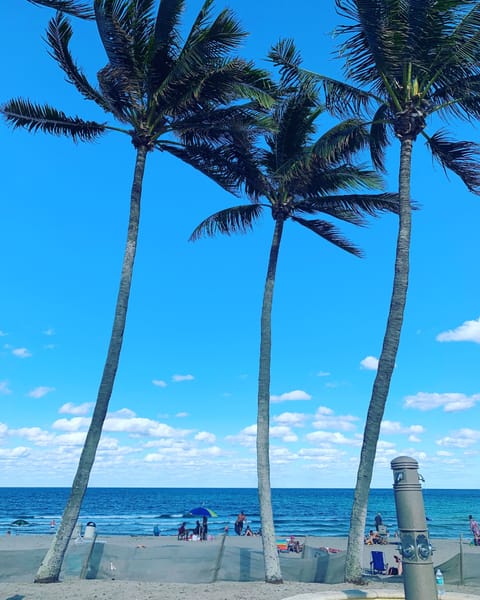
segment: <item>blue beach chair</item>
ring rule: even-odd
[[[372,559],[370,563],[371,573],[372,575],[377,574],[387,574],[388,570],[388,563],[385,563],[384,557],[384,553],[380,551],[372,551],[371,553]]]

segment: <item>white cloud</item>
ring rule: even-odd
[[[75,417],[71,419],[62,418],[57,420],[52,424],[52,428],[57,430],[64,431],[75,432],[81,429],[86,429],[90,424],[91,419],[82,417]]]
[[[456,412],[466,410],[475,406],[476,402],[480,401],[480,394],[476,394],[469,396],[459,393],[430,393],[420,392],[415,395],[407,396],[404,401],[405,408],[414,408],[423,411],[427,411],[443,407],[444,412]]]
[[[172,376],[172,381],[177,382],[189,381],[194,380],[194,376],[190,374],[183,375],[177,374],[176,374]]]
[[[211,443],[213,444],[216,440],[216,436],[214,434],[207,432],[204,431],[197,433],[194,437],[195,440],[204,442]]]
[[[356,429],[356,423],[360,418],[349,415],[337,416],[333,415],[333,411],[325,407],[320,406],[317,411],[314,418],[313,425],[316,429],[333,429],[343,431],[352,431]]]
[[[64,446],[76,446],[78,447],[83,446],[86,438],[86,432],[73,432],[59,435],[55,438],[57,445]]]
[[[178,418],[184,418],[189,416],[189,413],[184,411],[174,414]]]
[[[303,426],[307,418],[306,414],[289,412],[285,412],[273,417],[273,421],[281,425],[294,426]]]
[[[166,382],[162,380],[158,380],[154,379],[155,380],[152,380],[153,385],[159,387],[163,388],[167,387],[167,383]]]
[[[256,424],[245,427],[241,430],[239,434],[235,435],[226,436],[226,440],[233,443],[237,443],[241,446],[249,448],[253,448],[256,443],[256,438],[257,428]]]
[[[7,333],[1,330],[0,331],[0,337],[4,337],[8,335]]]
[[[55,435],[38,427],[24,427],[18,429],[10,430],[9,435],[23,438],[36,445],[41,446],[48,446],[52,441]]]
[[[279,426],[274,426],[270,428],[270,438],[277,438],[281,439],[285,443],[298,441],[298,436],[294,433],[292,431],[289,427],[283,425]]]
[[[30,449],[25,447],[19,447],[11,449],[0,449],[0,458],[8,459],[12,458],[16,459],[17,458],[24,458],[30,454]]]
[[[0,395],[7,395],[12,393],[12,391],[8,386],[8,382],[6,381],[0,381]]]
[[[39,387],[35,388],[28,393],[27,396],[34,398],[40,398],[46,395],[51,392],[55,391],[55,387],[41,386],[37,386]]]
[[[358,440],[345,437],[342,433],[336,432],[317,431],[307,434],[306,439],[315,444],[325,444],[329,445],[333,444],[338,445],[357,446],[362,443]]]
[[[480,343],[480,317],[479,319],[466,321],[461,325],[455,329],[446,331],[441,333],[436,336],[436,340],[440,342],[448,342],[469,341],[477,343]]]
[[[45,330],[42,333],[47,336],[51,336],[55,335],[55,332],[53,328],[49,328]]]
[[[26,348],[17,348],[12,350],[12,354],[20,358],[27,358],[32,356],[31,352]]]
[[[377,370],[378,366],[378,362],[379,362],[377,358],[373,356],[366,356],[365,358],[360,361],[361,368],[367,370]]]
[[[313,397],[304,391],[300,390],[293,390],[293,391],[281,394],[282,395],[271,395],[270,400],[273,403],[278,403],[288,401],[309,400]]]
[[[418,425],[404,426],[400,422],[396,421],[392,421],[384,420],[381,424],[381,428],[380,430],[382,434],[411,434],[416,435],[424,433],[425,429],[422,425]]]
[[[452,432],[451,436],[446,436],[440,439],[436,442],[439,446],[452,447],[463,448],[467,448],[478,443],[480,440],[480,431],[467,428],[465,428]]]
[[[58,412],[61,414],[68,414],[75,415],[79,416],[88,414],[94,405],[93,403],[83,403],[79,405],[75,405],[72,403],[66,403],[60,407]]]
[[[319,371],[317,374],[318,377],[327,377],[331,375],[331,373],[326,371]]]

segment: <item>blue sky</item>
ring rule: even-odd
[[[253,234],[188,242],[191,231],[206,216],[238,201],[190,168],[167,155],[150,155],[145,178],[139,245],[122,358],[91,482],[93,486],[185,486],[256,487],[255,435],[260,306],[272,225],[267,213]],[[0,353],[0,486],[70,486],[96,396],[109,338],[126,230],[134,151],[126,136],[111,134],[93,144],[75,144],[65,139],[12,130],[3,123],[0,127],[2,149]],[[287,223],[279,263],[273,318],[271,468],[274,487],[353,487],[366,412],[382,341],[391,286],[397,220],[392,216],[372,221],[368,228],[343,230],[366,252],[363,260],[341,252],[293,223]],[[421,141],[415,145],[412,195],[422,208],[414,214],[410,288],[403,335],[381,433],[372,486],[391,486],[390,460],[403,454],[416,457],[429,487],[464,488],[475,486],[470,473],[478,472],[480,443],[478,363],[480,332],[478,237],[480,199],[470,194],[455,176],[448,177],[430,159]],[[50,103],[70,114],[105,119],[96,107],[81,99],[49,56],[42,38],[51,12],[23,1],[7,3],[2,13],[0,44],[4,59],[2,101],[19,96]],[[333,1],[292,3],[281,0],[216,2],[216,8],[232,7],[250,35],[241,53],[263,65],[269,47],[282,37],[293,37],[309,69],[340,77],[340,63],[331,57],[336,44],[331,33],[338,21]],[[92,24],[74,21],[73,53],[92,81],[105,61]],[[398,145],[390,147],[387,189],[395,191]],[[452,125],[459,139],[479,140],[478,125]],[[202,3],[190,0],[184,22],[189,23]]]

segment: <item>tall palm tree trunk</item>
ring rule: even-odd
[[[50,583],[58,581],[65,554],[79,515],[83,499],[88,486],[89,477],[93,466],[115,380],[121,352],[137,244],[142,187],[147,151],[146,146],[139,146],[137,153],[131,195],[128,230],[116,307],[109,347],[95,406],[91,422],[79,461],[69,498],[63,513],[61,523],[49,549],[38,570],[35,579],[35,583]]]
[[[271,318],[276,270],[279,250],[283,229],[284,222],[281,218],[275,220],[275,225],[269,259],[263,299],[261,318],[261,334],[258,385],[257,440],[257,470],[259,501],[261,521],[265,572],[265,582],[270,583],[283,583],[277,548],[274,526],[271,493],[269,447],[270,409],[271,340]]]
[[[393,287],[386,329],[366,420],[350,522],[345,571],[345,581],[358,584],[362,578],[362,560],[368,501],[381,422],[383,417],[399,345],[407,294],[409,271],[409,256],[411,232],[411,208],[410,197],[411,163],[413,143],[412,139],[408,138],[401,141],[399,176],[399,188],[400,210]]]

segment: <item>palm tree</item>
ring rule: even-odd
[[[2,107],[3,114],[13,126],[70,137],[74,140],[91,141],[109,131],[121,132],[129,136],[136,153],[131,195],[127,238],[110,342],[93,414],[67,504],[57,533],[37,573],[36,582],[44,583],[58,581],[65,553],[79,514],[98,446],[113,387],[121,351],[137,243],[143,179],[147,155],[156,149],[171,153],[204,172],[227,189],[232,187],[230,176],[214,163],[216,153],[226,152],[230,144],[240,143],[247,137],[253,101],[241,102],[247,98],[267,101],[268,77],[249,63],[230,55],[245,35],[231,12],[226,9],[213,18],[211,14],[212,0],[205,1],[183,45],[179,29],[184,0],[161,0],[156,11],[156,0],[95,0],[93,4],[97,28],[108,58],[108,64],[98,72],[99,90],[91,85],[71,56],[69,47],[72,31],[68,18],[60,12],[48,24],[47,39],[51,54],[84,98],[92,100],[119,122],[118,126],[71,117],[49,105],[41,106],[24,99],[11,100]],[[78,8],[78,3],[69,2],[71,9]]]
[[[322,76],[316,77],[324,83],[328,106],[335,115],[363,114],[370,119],[371,152],[374,165],[383,171],[385,148],[396,137],[400,143],[400,160],[398,176],[400,207],[392,295],[383,343],[366,419],[351,516],[346,564],[346,581],[361,582],[361,560],[369,494],[379,434],[399,345],[408,287],[411,228],[411,205],[410,194],[413,145],[419,136],[423,137],[433,156],[445,171],[449,170],[459,176],[471,192],[480,194],[480,170],[477,160],[480,148],[477,144],[467,141],[456,141],[442,129],[431,134],[426,131],[427,121],[435,115],[466,120],[480,118],[480,2],[465,0],[335,0],[338,13],[351,21],[339,28],[337,32],[348,37],[340,46],[340,55],[344,60],[344,73],[357,87]]]
[[[374,172],[351,162],[354,154],[366,144],[366,130],[354,119],[341,123],[314,140],[317,118],[323,114],[324,108],[319,104],[316,89],[307,82],[293,81],[288,76],[281,79],[280,96],[271,113],[271,132],[265,135],[264,143],[237,154],[231,165],[253,203],[237,206],[220,211],[204,220],[193,232],[191,239],[223,233],[247,232],[265,210],[270,210],[274,225],[262,302],[258,384],[257,447],[257,473],[266,583],[280,583],[282,579],[276,544],[271,497],[269,449],[271,346],[271,316],[278,257],[285,223],[288,219],[303,226],[329,242],[354,255],[361,255],[360,250],[344,237],[335,225],[327,220],[307,217],[321,213],[357,225],[363,224],[365,214],[371,215],[380,210],[397,210],[397,196],[390,194],[358,194],[353,191],[362,187],[368,188],[381,187],[380,177]],[[292,42],[280,42],[271,52],[270,57],[280,65],[282,53],[299,57]]]

